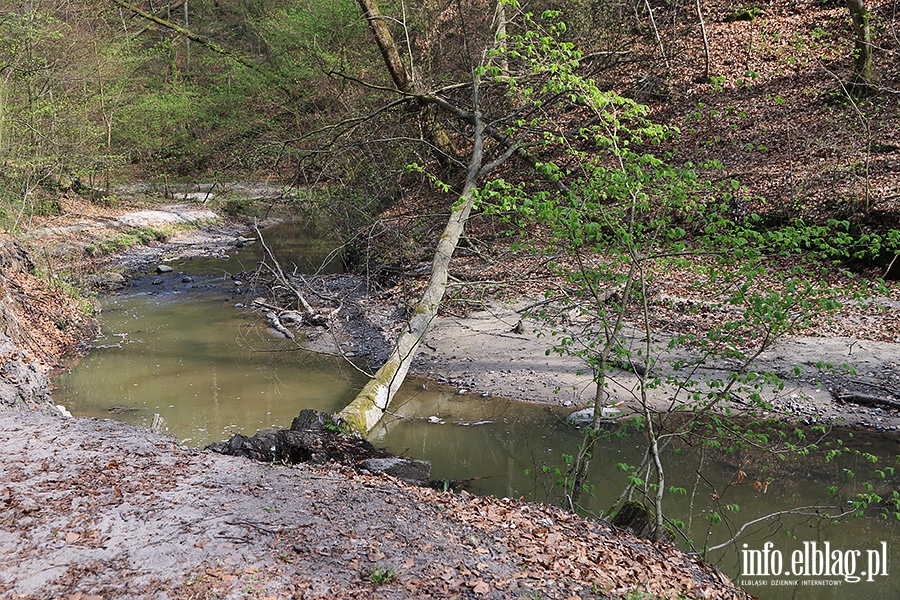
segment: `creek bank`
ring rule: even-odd
[[[19,409],[0,411],[0,595],[21,600],[69,597],[183,599],[203,597],[230,598],[480,598],[497,599],[537,596],[548,599],[595,598],[597,589],[613,599],[639,589],[661,597],[748,598],[715,569],[669,545],[656,545],[552,507],[510,500],[449,493],[407,485],[394,478],[364,474],[342,466],[277,466],[182,447],[174,438],[109,420],[55,417]],[[378,586],[369,577],[376,570],[394,569],[397,578]]]
[[[58,364],[59,358],[73,352],[82,339],[93,335],[95,324],[83,311],[76,298],[64,293],[52,280],[38,275],[35,263],[27,249],[20,242],[4,237],[0,242],[0,408],[22,407],[46,413],[57,413],[60,409],[52,404],[47,373]]]
[[[460,394],[472,393],[570,407],[573,412],[590,405],[596,392],[588,370],[578,358],[547,352],[554,343],[544,324],[523,316],[529,304],[527,300],[511,302],[489,301],[465,315],[439,314],[413,362],[410,374],[455,387]],[[756,359],[750,370],[758,373],[773,372],[784,382],[783,388],[764,387],[764,399],[772,405],[771,410],[756,410],[756,415],[806,425],[861,428],[897,435],[900,429],[900,343],[843,336],[791,336],[779,340]],[[380,365],[406,321],[408,307],[393,290],[374,290],[360,277],[346,274],[298,278],[298,285],[312,292],[311,298],[340,298],[344,306],[328,328],[300,326],[311,350],[365,359],[372,365]],[[613,373],[616,384],[613,399],[624,418],[639,410],[634,400],[639,377],[620,368]],[[723,360],[706,360],[696,371],[697,380],[727,379],[735,365]],[[666,385],[649,390],[650,401],[659,409],[667,408],[675,391]],[[695,359],[685,350],[662,355],[661,364]],[[274,295],[270,302],[292,309],[290,294]],[[739,400],[727,406],[734,411],[746,412],[748,407]],[[883,311],[900,312],[897,306],[884,305]]]
[[[464,317],[446,315],[438,317],[413,366],[412,373],[457,387],[459,391],[567,406],[575,410],[590,404],[595,390],[583,363],[576,358],[547,353],[553,342],[542,324],[526,318],[518,329],[526,301],[511,303],[493,303]],[[754,362],[753,371],[777,373],[786,384],[783,390],[770,389],[766,398],[774,408],[763,415],[806,424],[822,424],[841,427],[863,427],[891,434],[900,432],[900,411],[886,406],[864,406],[839,399],[868,394],[900,401],[900,344],[845,337],[794,337],[781,339]],[[637,389],[637,376],[619,369],[614,375],[618,385],[613,399],[625,403],[620,407],[625,417],[635,407],[629,390]],[[730,364],[710,361],[699,370],[698,377],[705,379],[726,378]],[[673,390],[663,386],[650,392],[652,401],[661,408],[668,405]],[[820,363],[830,363],[834,368],[821,368]],[[745,409],[739,404],[734,404],[735,411]],[[678,359],[686,356],[669,356]]]
[[[460,391],[568,406],[574,411],[589,404],[595,391],[579,359],[545,354],[552,342],[537,322],[522,318],[526,302],[512,303],[494,302],[463,317],[448,315],[439,316],[414,363],[411,374],[455,386]],[[754,369],[775,372],[787,382],[783,390],[769,390],[773,411],[762,416],[775,416],[805,424],[863,427],[890,433],[900,431],[900,411],[890,405],[900,401],[900,344],[837,336],[785,338],[761,356]],[[329,310],[341,304],[329,327],[301,326],[308,349],[380,365],[405,321],[409,306],[392,290],[375,290],[363,278],[350,274],[295,276],[292,281],[303,290],[314,306]],[[165,241],[132,247],[123,253],[99,260],[96,271],[103,271],[104,264],[116,266],[114,271],[91,274],[116,287],[141,276],[158,264],[199,257],[224,257],[246,245],[248,222],[213,218],[205,208],[182,204],[121,214],[110,222],[144,226],[172,221],[195,223],[192,229],[178,231]],[[706,378],[723,377],[730,365],[711,363],[702,367],[699,373]],[[615,375],[623,390],[634,389],[637,377],[623,370]],[[672,390],[653,390],[654,401],[661,406],[667,403]],[[290,293],[272,296],[273,303],[290,307]],[[77,231],[92,231],[84,223],[67,225]],[[251,281],[253,273],[234,274],[240,281]],[[821,362],[836,365],[834,369],[819,369]],[[298,323],[287,323],[289,331],[296,330]],[[885,305],[883,310],[898,311],[896,306]],[[33,239],[44,239],[46,235],[34,233]],[[628,393],[619,398],[629,405]],[[799,375],[793,371],[794,365],[803,369]],[[169,277],[156,277],[162,285]],[[210,192],[199,188],[189,193]]]

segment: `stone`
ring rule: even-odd
[[[359,463],[358,469],[362,472],[387,474],[398,478],[412,485],[426,485],[430,482],[431,468],[431,461],[409,459],[397,457],[367,459]]]
[[[299,432],[310,431],[320,432],[326,430],[326,425],[330,420],[330,416],[326,413],[310,409],[304,409],[292,421],[290,430]]]
[[[279,316],[280,320],[287,325],[292,324],[296,324],[298,325],[302,323],[304,318],[304,315],[298,311],[283,311]]]
[[[161,273],[168,273],[173,271],[173,268],[170,266],[162,264],[161,264],[156,267],[156,272]]]
[[[571,413],[567,419],[573,423],[578,427],[585,427],[589,426],[593,423],[594,413],[594,408],[588,408]],[[618,409],[604,406],[601,410],[601,422],[611,422],[622,415],[622,411]]]
[[[120,289],[126,285],[126,278],[120,273],[112,272],[89,275],[84,280],[87,285],[93,289],[110,290]]]
[[[7,273],[12,272],[18,272],[33,273],[35,269],[35,264],[31,256],[23,244],[17,241],[10,239],[5,239],[0,244],[0,269]]]
[[[17,348],[9,337],[0,331],[0,391],[0,407],[21,407],[36,408],[46,414],[59,414],[52,400],[50,392],[50,381],[38,367],[36,361],[32,360],[25,352]]]

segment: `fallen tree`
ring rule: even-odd
[[[476,109],[474,142],[470,162],[462,192],[439,239],[434,255],[429,282],[388,359],[349,405],[336,414],[336,418],[351,429],[365,435],[377,424],[402,384],[418,349],[432,325],[447,287],[449,265],[472,208],[479,179],[487,169],[482,165],[484,123]],[[477,96],[477,84],[474,91]]]

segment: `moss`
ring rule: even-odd
[[[385,364],[363,388],[353,401],[337,414],[337,418],[348,428],[364,436],[368,434],[369,428],[367,415],[378,408],[377,398],[381,389],[385,394],[389,394],[390,383],[396,375],[399,364],[390,362]]]
[[[760,7],[751,6],[738,9],[734,12],[726,16],[724,20],[726,22],[747,21],[752,22],[764,12]]]

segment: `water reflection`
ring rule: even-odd
[[[177,272],[161,284],[154,285],[150,275],[122,294],[103,298],[104,309],[100,317],[103,337],[94,343],[98,348],[55,380],[55,400],[69,407],[75,415],[111,417],[146,426],[158,412],[167,422],[171,433],[199,447],[237,432],[250,433],[264,426],[288,426],[302,407],[334,412],[348,402],[360,386],[360,374],[341,360],[302,351],[295,342],[274,337],[258,316],[236,306],[242,299],[230,277],[223,278],[222,273],[238,273],[249,263],[204,260],[175,265]],[[194,279],[190,282],[181,282],[186,275]]]

